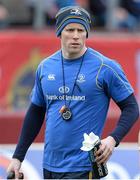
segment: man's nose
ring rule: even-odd
[[[79,38],[79,34],[78,31],[74,31],[73,37],[74,39],[78,39]]]

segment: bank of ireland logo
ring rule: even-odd
[[[77,80],[77,82],[81,83],[85,82],[85,75],[83,74],[79,74]]]
[[[70,88],[66,86],[62,86],[59,88],[59,92],[63,94],[66,93],[68,93],[70,89],[68,89]]]

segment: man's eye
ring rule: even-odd
[[[78,29],[79,32],[84,32],[84,29]]]
[[[74,29],[66,29],[66,31],[71,32],[77,31]],[[77,32],[84,32],[84,29],[78,29]]]
[[[72,32],[75,30],[73,29],[67,29],[67,31]]]

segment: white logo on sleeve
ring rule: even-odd
[[[50,81],[55,80],[55,74],[49,74],[48,76],[48,80],[52,80]]]

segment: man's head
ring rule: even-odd
[[[77,23],[83,25],[86,30],[87,34],[87,38],[88,36],[88,34],[90,30],[90,25],[91,21],[89,13],[84,9],[78,6],[67,6],[67,7],[60,9],[58,13],[56,15],[56,34],[58,37],[62,34],[61,33],[65,27],[66,26],[71,23]]]

